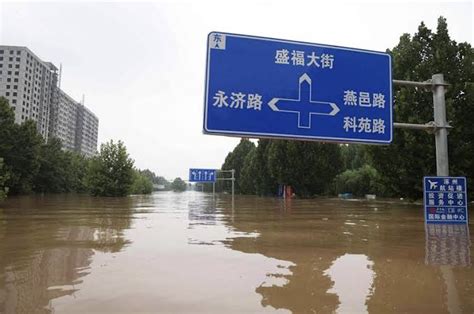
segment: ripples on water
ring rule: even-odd
[[[472,237],[464,226],[424,226],[421,206],[395,202],[365,201],[345,201],[328,199],[308,200],[286,200],[239,196],[233,205],[228,195],[216,196],[198,192],[175,193],[165,192],[146,196],[133,196],[126,198],[96,198],[70,195],[17,197],[0,204],[0,313],[142,312],[207,313],[254,313],[269,312],[294,313],[373,312],[454,313],[474,311],[474,273],[470,248]]]

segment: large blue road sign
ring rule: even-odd
[[[428,223],[467,223],[468,221],[467,194],[466,177],[424,177],[424,195],[425,221]]]
[[[374,143],[390,143],[392,139],[392,84],[390,55],[379,52],[267,38],[212,32],[208,38],[204,118],[204,133],[245,137],[258,137],[300,139],[328,141]]]
[[[189,171],[189,182],[215,182],[216,180],[216,170],[214,169],[195,169],[191,168]]]

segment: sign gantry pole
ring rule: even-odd
[[[232,181],[232,202],[234,202],[234,197],[235,181],[235,171],[233,168],[231,172],[232,174],[232,179],[231,177]]]
[[[394,128],[398,128],[426,130],[435,134],[437,176],[449,176],[448,142],[447,136],[449,128],[453,128],[448,123],[446,119],[445,92],[445,87],[449,85],[445,83],[443,74],[432,74],[432,79],[424,82],[405,81],[399,80],[393,80],[393,84],[397,85],[413,87],[432,87],[433,95],[434,120],[425,124],[394,123]]]
[[[448,138],[447,140],[448,131],[446,127],[448,124],[446,120],[445,91],[444,74],[436,74],[432,76],[433,92],[434,121],[439,128],[435,134],[436,156],[437,176],[449,176],[448,144]]]

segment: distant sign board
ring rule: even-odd
[[[216,170],[214,169],[199,169],[191,168],[189,171],[189,182],[215,182],[216,180]]]
[[[424,177],[424,195],[425,221],[428,223],[468,223],[468,218],[466,181],[466,177]]]
[[[204,117],[204,133],[211,134],[247,137],[261,137],[386,144],[392,142],[392,83],[390,55],[386,53],[268,38],[213,32],[208,37]]]

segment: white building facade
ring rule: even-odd
[[[0,45],[0,95],[6,98],[15,113],[15,122],[20,124],[28,120],[35,121],[38,131],[47,142],[51,136],[60,139],[65,150],[75,151],[89,157],[95,155],[97,151],[98,119],[92,112],[83,105],[74,100],[58,87],[58,70],[52,63],[43,61],[26,47]]]

